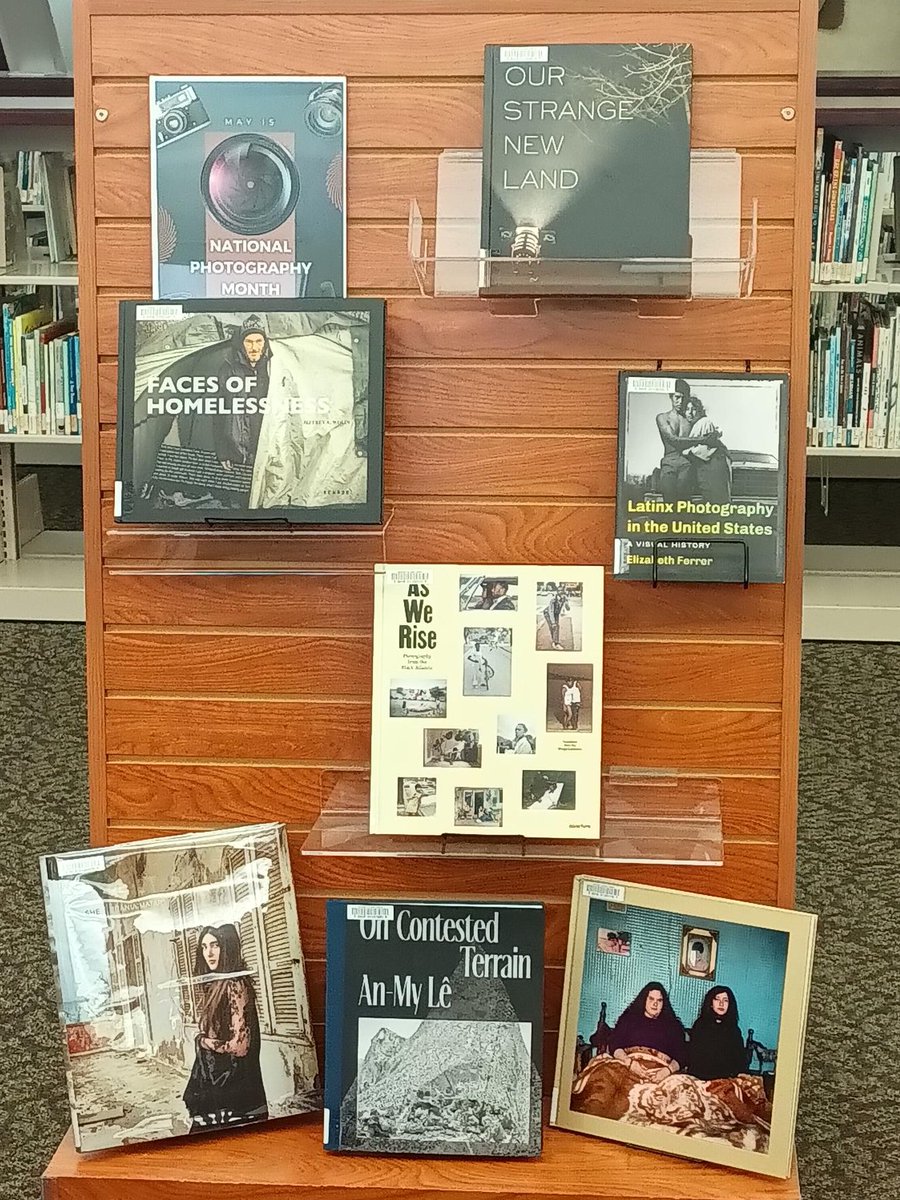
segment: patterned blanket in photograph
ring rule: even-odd
[[[771,1102],[766,1098],[761,1077],[743,1074],[733,1078],[704,1081],[679,1072],[659,1082],[643,1079],[622,1062],[608,1055],[598,1055],[574,1079],[570,1105],[573,1111],[638,1125],[662,1127],[685,1136],[723,1139],[740,1148],[766,1153],[771,1120]],[[644,1047],[629,1052],[632,1058],[648,1071],[670,1064],[666,1056]]]

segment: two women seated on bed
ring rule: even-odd
[[[646,984],[620,1016],[609,1036],[608,1053],[628,1067],[635,1076],[654,1082],[661,1082],[670,1075],[682,1071],[702,1080],[730,1078],[747,1071],[748,1057],[740,1029],[737,1001],[730,988],[718,985],[711,988],[704,997],[696,1020],[688,1031],[676,1015],[664,986],[656,981]],[[651,1065],[633,1053],[639,1048],[654,1050],[670,1061],[665,1065]]]

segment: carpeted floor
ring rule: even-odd
[[[900,1087],[894,1059],[900,1059],[900,1023],[897,1019],[900,967],[896,952],[896,878],[900,857],[900,744],[896,732],[900,693],[900,646],[807,645],[804,654],[798,906],[821,913],[798,1141],[804,1200],[896,1200],[900,1192]],[[38,1176],[68,1122],[36,859],[38,854],[87,844],[83,628],[74,626],[0,624],[0,929],[0,1129],[0,1200],[34,1200],[39,1191]]]

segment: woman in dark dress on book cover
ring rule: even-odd
[[[687,1053],[685,1029],[673,1009],[666,990],[662,984],[654,981],[646,984],[619,1017],[609,1037],[608,1052],[626,1065],[636,1074],[658,1081],[680,1070],[686,1060]],[[671,1065],[648,1071],[632,1058],[630,1051],[644,1048],[656,1051],[669,1059]]]
[[[748,1066],[748,1056],[739,1025],[738,1005],[731,989],[724,986],[715,986],[708,991],[702,1001],[699,1014],[690,1031],[690,1042],[688,1056],[688,1073],[703,1080],[731,1078],[746,1071]]]
[[[253,982],[244,961],[238,931],[232,923],[217,927],[209,926],[202,930],[197,947],[194,968],[199,996],[198,1031],[195,1041],[195,1060],[183,1099],[192,1119],[191,1132],[268,1119],[268,1108],[260,1067],[261,1036]]]

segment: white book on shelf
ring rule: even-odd
[[[879,250],[881,245],[883,220],[893,191],[894,157],[892,152],[883,152],[879,155],[880,167],[874,201],[872,251],[867,263],[866,279],[869,283],[875,281],[879,278],[880,258]]]

